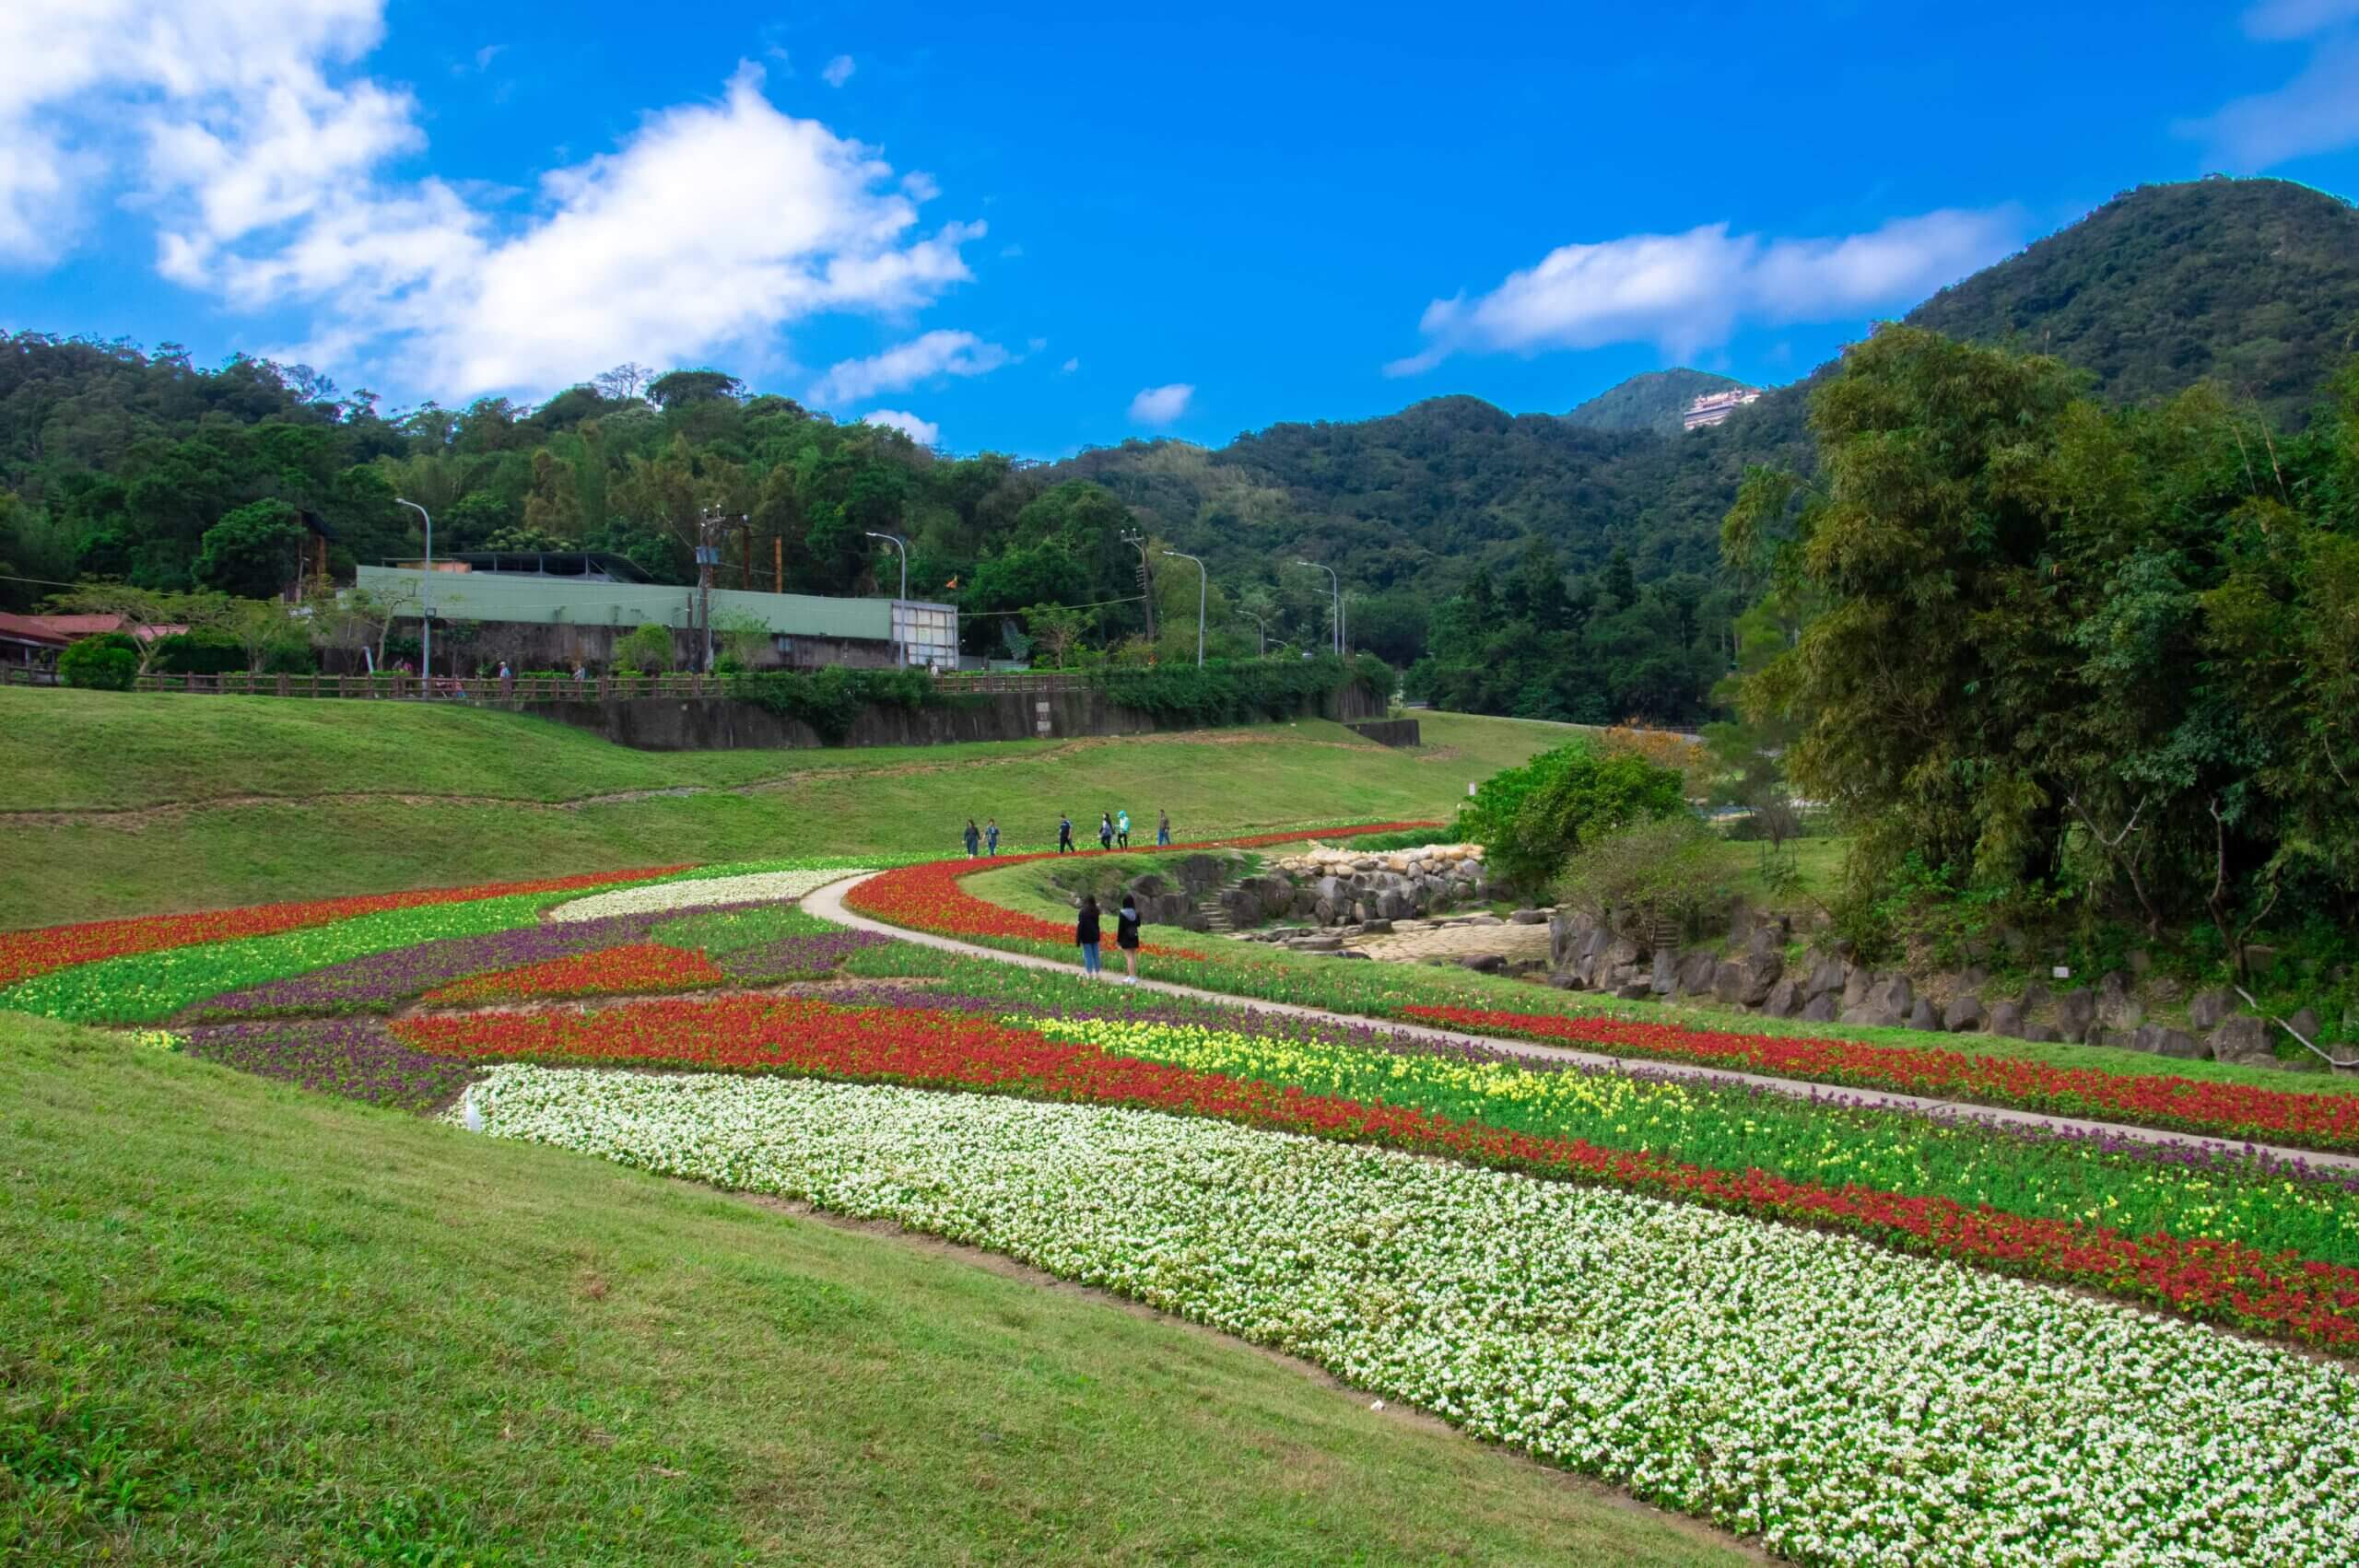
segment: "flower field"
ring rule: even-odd
[[[1481,1032],[1592,1047],[1606,1051],[1948,1098],[1955,1097],[2074,1116],[2326,1150],[2359,1150],[2359,1094],[2302,1093],[2165,1074],[2119,1074],[1929,1047],[1875,1046],[1854,1041],[1701,1030],[1614,1018],[1412,1005],[1400,1009],[1406,1017]]]
[[[1752,1535],[1791,1560],[1832,1563],[2346,1562],[2358,1522],[2346,1480],[2359,1463],[2359,1382],[2349,1369],[2018,1281],[1683,1204],[1133,1109],[725,1075],[651,1076],[507,1066],[475,1091],[488,1129],[727,1187],[780,1194],[983,1246],[1317,1362],[1353,1384],[1429,1409],[1464,1429]]]
[[[2359,1269],[2262,1249],[2206,1232],[2132,1237],[2107,1225],[2013,1213],[1942,1196],[1777,1176],[1757,1167],[1718,1168],[1462,1115],[1466,1106],[1431,1089],[1450,1083],[1447,1062],[1425,1076],[1428,1103],[1420,1103],[1411,1053],[1397,1059],[1390,1082],[1362,1078],[1384,1094],[1358,1099],[1306,1087],[1301,1071],[1260,1076],[1223,1071],[1260,1049],[1262,1063],[1313,1055],[1219,1031],[1086,1022],[995,1021],[947,1009],[839,1006],[820,1000],[736,997],[716,1001],[641,1001],[599,1011],[413,1016],[393,1025],[396,1039],[424,1053],[469,1059],[768,1072],[1016,1094],[1042,1099],[1158,1109],[1421,1153],[1694,1200],[1756,1216],[1848,1230],[1899,1246],[2162,1304],[2183,1312],[2339,1348],[2359,1348]],[[2345,1222],[2359,1207],[2344,1188],[2317,1194]],[[2263,1202],[2290,1182],[2271,1182],[2252,1196]],[[1097,1040],[1148,1044],[1138,1055]]]
[[[431,905],[473,902],[511,895],[554,893],[675,875],[689,867],[673,866],[546,880],[251,907],[245,908],[102,921],[0,934],[0,986],[11,986],[28,977],[102,959],[273,934],[347,920],[365,915]]]
[[[314,1090],[423,1115],[469,1105],[494,1131],[933,1229],[1313,1358],[1345,1378],[1813,1562],[2324,1562],[2352,1507],[2332,1480],[2359,1439],[2359,1174],[2255,1151],[2072,1134],[1718,1082],[1680,1069],[1700,1064],[2331,1147],[2351,1145],[2359,1100],[2158,1075],[2141,1079],[1943,1049],[1697,1030],[1622,1018],[1467,1007],[1464,980],[1159,950],[1160,972],[1250,987],[1339,988],[1362,1023],[1119,988],[827,925],[792,900],[857,869],[807,860],[741,864],[657,881],[538,883],[77,963],[19,979],[0,1004],[145,1025],[151,1045]],[[871,877],[850,902],[911,926],[1062,955],[1068,930],[968,895],[957,878],[1000,860],[918,863]],[[1658,1065],[1579,1065],[1407,1030],[1402,1018],[1596,1048]]]

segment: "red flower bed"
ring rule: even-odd
[[[1599,1047],[1616,1054],[1704,1063],[1770,1074],[1981,1102],[2222,1136],[2332,1150],[2359,1148],[2359,1095],[2292,1092],[2162,1074],[2126,1074],[1927,1047],[1877,1046],[1855,1041],[1698,1030],[1666,1024],[1413,1004],[1400,1010],[1408,1016],[1482,1032]]]
[[[692,869],[687,864],[558,878],[322,900],[293,902],[195,913],[108,920],[0,933],[0,988],[48,971],[119,956],[242,938],[265,936],[394,909],[531,893],[559,892],[663,877]]]
[[[2346,1350],[2359,1346],[2359,1270],[2263,1253],[2240,1245],[2158,1234],[2136,1239],[2107,1229],[1968,1208],[1954,1200],[1706,1167],[1435,1116],[1420,1109],[1313,1094],[1293,1088],[1109,1055],[1095,1047],[1060,1043],[992,1021],[943,1011],[838,1007],[816,1000],[748,998],[640,1002],[598,1012],[412,1018],[393,1026],[403,1040],[429,1053],[471,1059],[740,1070],[987,1092],[1204,1116],[1337,1140],[1370,1142],[1551,1176],[1594,1182],[1762,1217],[1852,1232],[1907,1250],[2156,1302],[2189,1314]]]
[[[889,871],[855,885],[845,896],[846,906],[872,918],[912,929],[959,937],[992,937],[1072,945],[1073,926],[1006,909],[965,892],[958,881],[979,871],[1056,857],[1052,852],[1000,857],[993,860],[952,859]],[[1156,848],[1154,853],[1219,848],[1247,848],[1300,841],[1309,837],[1335,838],[1402,831],[1433,824],[1404,823],[1270,834]],[[1149,943],[1142,952],[1200,961],[1203,954]],[[1137,849],[1112,853],[1142,853]]]
[[[604,994],[622,994],[692,989],[725,984],[729,977],[701,953],[656,943],[637,943],[575,954],[517,967],[469,977],[428,991],[422,1000],[429,1003],[465,1005],[501,1000],[528,1000]]]

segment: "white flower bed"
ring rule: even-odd
[[[564,1145],[654,1171],[783,1195],[975,1244],[1314,1360],[1356,1384],[1422,1405],[1464,1427],[1752,1535],[1797,1560],[1848,1563],[2069,1564],[2350,1563],[2359,1537],[2359,1377],[2347,1368],[2051,1289],[1691,1207],[1156,1113],[793,1080],[609,1073],[503,1066],[475,1094],[492,1133]]]
[[[667,909],[797,900],[827,883],[864,873],[856,868],[775,872],[735,876],[637,884],[563,904],[547,913],[547,920],[558,922],[584,921],[615,916],[660,912]]]

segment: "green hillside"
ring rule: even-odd
[[[1333,820],[1447,817],[1470,783],[1563,740],[1561,726],[1426,714],[1424,751],[1390,751],[1324,721],[1159,736],[910,748],[655,754],[631,751],[546,720],[458,707],[0,688],[0,754],[11,758],[9,800],[0,813],[0,929],[135,914],[670,863],[816,853],[956,853],[966,819],[998,817],[1007,848],[1051,848],[1061,808],[1086,831],[1100,810],[1126,807],[1143,823],[1168,810],[1179,833],[1194,837]]]
[[[1741,1561],[1731,1544],[1369,1400],[1249,1346],[928,1242],[837,1225],[539,1146],[487,1139],[128,1044],[123,1037],[0,1014],[0,1562],[534,1563],[1353,1562]]]
[[[1684,415],[1697,395],[1727,390],[1743,384],[1729,377],[1684,367],[1635,375],[1574,407],[1561,416],[1565,421],[1591,428],[1613,431],[1649,431],[1669,436],[1684,434]]]
[[[2252,399],[2283,425],[2304,422],[2333,365],[2359,345],[2359,213],[2350,204],[2290,181],[2214,178],[2191,182],[2138,187],[2009,260],[1948,287],[1908,314],[1907,321],[1953,336],[2055,356],[2094,375],[2102,392],[2121,402],[2167,395],[2201,379],[2212,379],[2236,397]]]

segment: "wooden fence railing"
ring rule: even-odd
[[[148,674],[136,678],[139,692],[323,698],[438,699],[501,702],[649,698],[707,699],[726,696],[733,677],[686,673],[628,676],[602,675],[581,678],[539,674],[498,678],[424,676],[396,674]],[[994,672],[943,674],[934,677],[941,691],[957,694],[1043,693],[1088,689],[1089,676],[1069,672],[1034,673]]]

